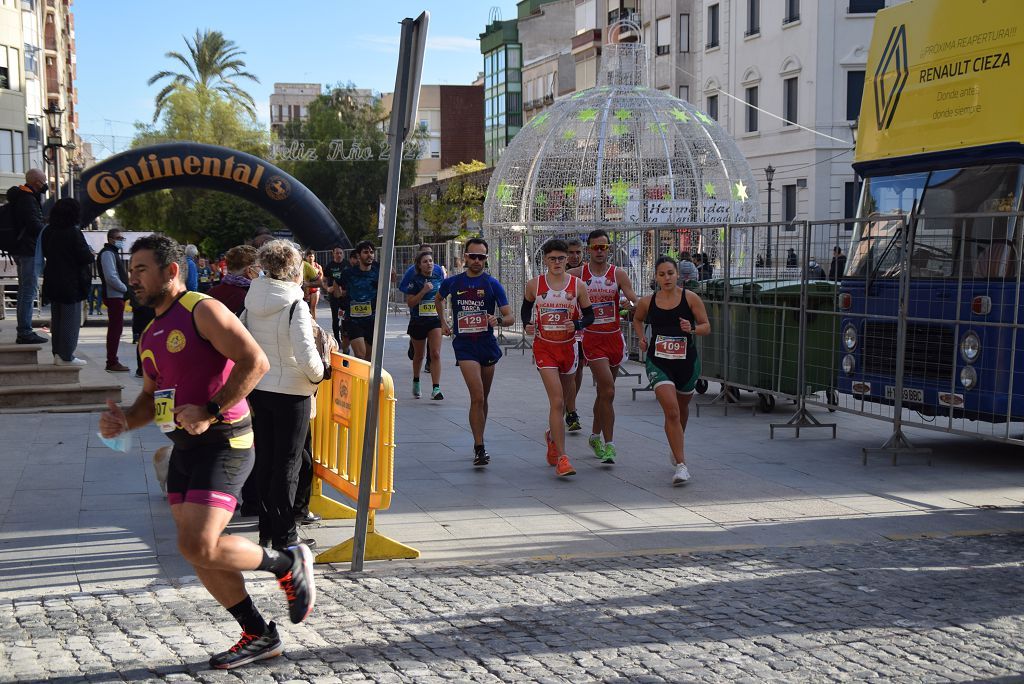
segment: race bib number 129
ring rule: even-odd
[[[488,328],[488,323],[487,314],[483,312],[461,312],[458,314],[457,325],[459,333],[478,333],[487,332]]]

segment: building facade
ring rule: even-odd
[[[322,93],[321,83],[274,83],[274,90],[269,99],[271,131],[279,136],[283,133],[285,126],[292,121],[305,121],[308,117],[308,105]]]
[[[480,48],[484,58],[484,128],[485,162],[492,167],[509,142],[523,126],[522,70],[522,45],[519,40],[518,23],[516,19],[503,21],[492,12],[492,19],[484,33],[480,34]]]
[[[462,162],[483,161],[484,153],[484,110],[483,87],[479,85],[454,86],[446,85],[422,85],[420,89],[416,119],[423,146],[417,165],[417,173],[414,186],[437,181],[443,170]],[[382,95],[381,102],[385,113],[389,116],[393,105],[393,93]],[[387,119],[382,126],[387,130]]]
[[[87,151],[78,135],[77,91],[74,84],[76,66],[74,20],[70,0],[0,0],[0,190],[23,182],[25,172],[30,168],[46,169],[51,188],[67,187],[70,177],[83,167],[83,153]],[[52,105],[62,110],[58,130],[51,130],[44,111]],[[62,146],[46,149],[47,141],[58,143]]]

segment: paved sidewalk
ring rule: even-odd
[[[281,625],[286,655],[228,673],[207,670],[208,655],[233,643],[238,627],[196,584],[161,583],[147,590],[76,593],[52,598],[0,601],[0,681],[409,682],[626,682],[1021,681],[1024,664],[1019,639],[1024,630],[1019,590],[1024,578],[1024,536],[1016,535],[714,553],[653,555],[581,560],[377,567],[357,577],[325,567],[318,576],[318,607],[303,625]],[[270,581],[251,585],[257,603],[278,620],[285,612],[283,597]]]
[[[955,533],[1024,530],[1024,463],[1017,448],[928,433],[914,437],[935,450],[930,467],[921,458],[905,457],[897,468],[881,457],[861,466],[860,446],[881,444],[888,432],[886,423],[840,414],[830,416],[839,424],[839,440],[830,440],[825,431],[806,432],[798,441],[790,433],[768,440],[768,422],[784,420],[786,406],[767,416],[706,410],[691,419],[687,437],[693,482],[673,489],[660,410],[649,392],[630,400],[631,377],[618,380],[616,443],[621,457],[613,468],[601,467],[585,445],[587,430],[567,438],[578,475],[561,481],[545,463],[543,437],[547,405],[528,357],[514,351],[498,365],[486,441],[493,461],[483,472],[470,467],[472,439],[466,424],[467,395],[447,344],[444,351],[443,402],[412,399],[403,317],[390,326],[386,361],[399,393],[396,478],[398,490],[391,509],[377,516],[380,532],[420,549],[423,561],[497,560],[622,554],[656,550],[706,550],[861,542]],[[104,448],[96,437],[96,416],[85,414],[0,415],[0,474],[0,596],[30,596],[112,588],[136,588],[193,574],[177,553],[171,520],[151,467],[152,452],[167,441],[154,427],[135,432],[136,445],[126,456]],[[101,371],[103,328],[84,328],[81,355],[91,362],[87,372],[108,381],[112,376]],[[308,531],[324,549],[352,536],[352,521],[330,521]],[[581,414],[588,429],[594,390],[588,378],[580,395]],[[254,519],[235,520],[231,531],[256,537]],[[126,402],[133,400],[140,381],[121,373]]]

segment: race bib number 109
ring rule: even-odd
[[[655,340],[654,349],[654,355],[659,358],[670,360],[682,360],[686,359],[687,349],[687,338],[683,337],[673,337],[658,335]]]

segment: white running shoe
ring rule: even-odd
[[[675,465],[675,472],[672,481],[672,486],[678,486],[684,484],[689,481],[691,476],[685,463],[681,463]]]
[[[78,358],[74,358],[69,361],[64,361],[59,355],[54,357],[54,362],[56,366],[76,366],[80,367],[88,365],[85,360]]]

